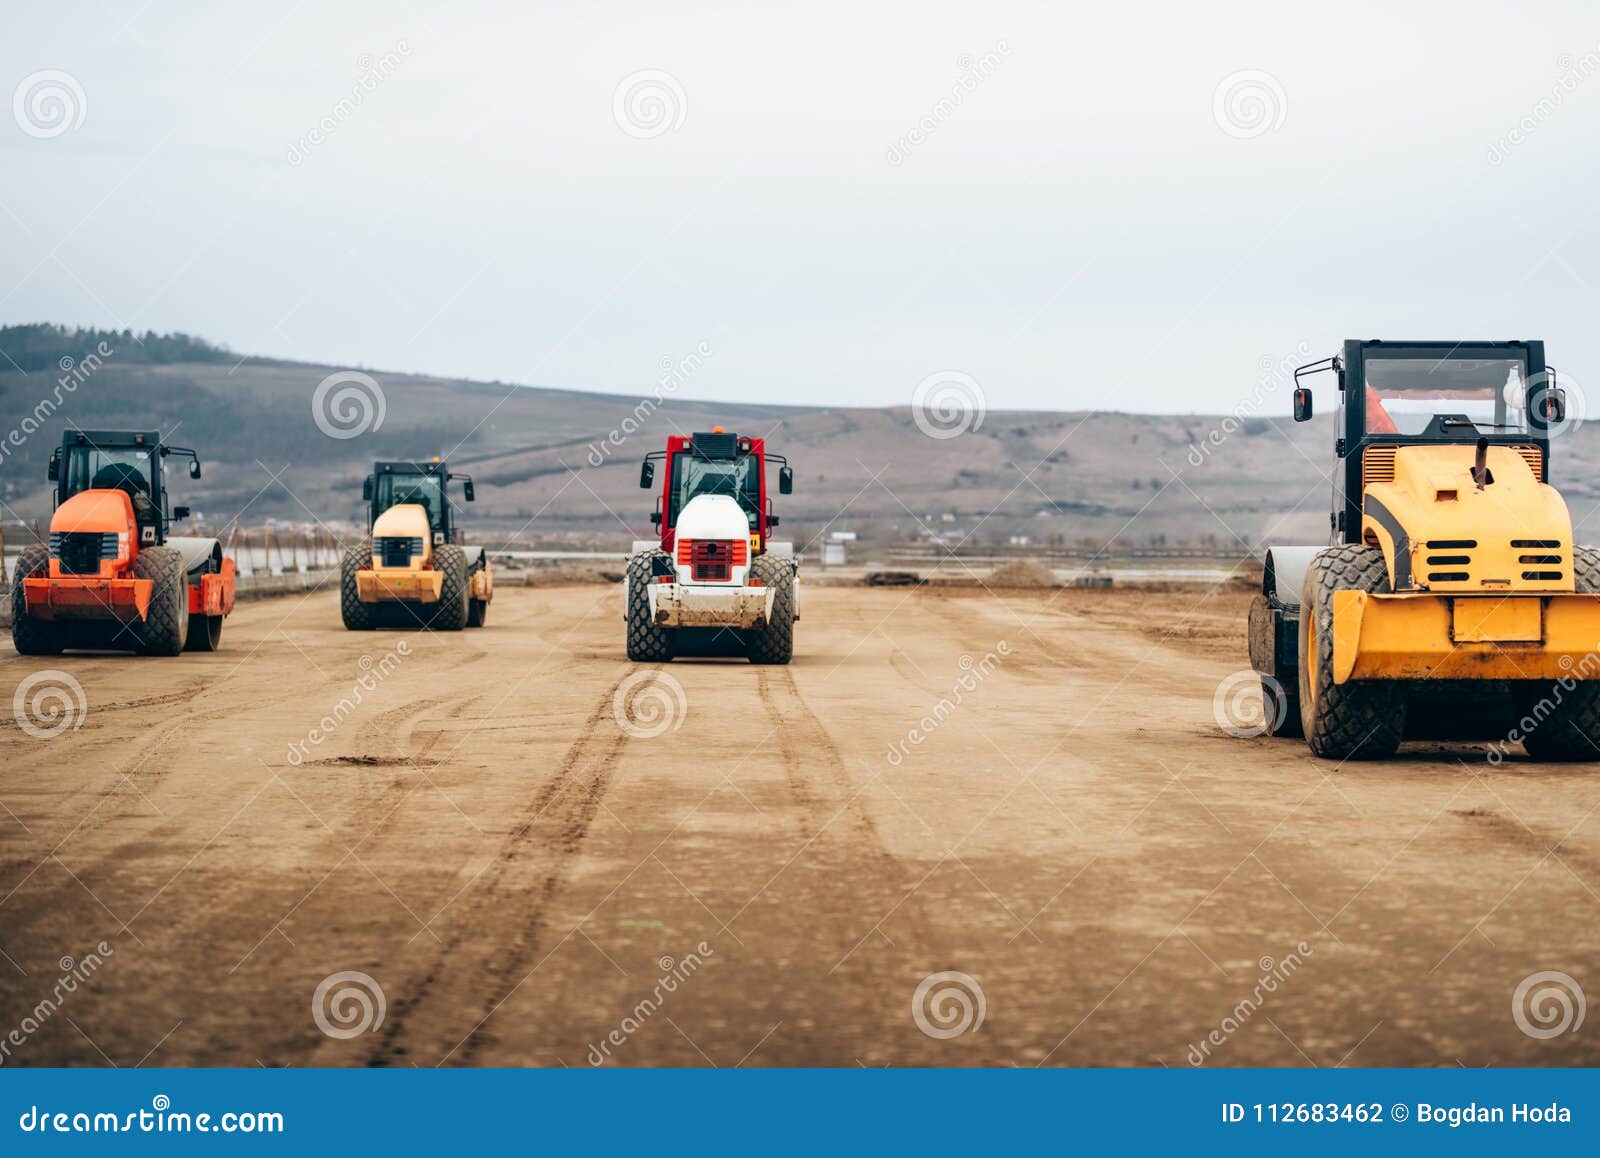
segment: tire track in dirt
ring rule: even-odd
[[[493,1034],[484,1028],[490,1017],[528,975],[547,928],[546,915],[579,853],[628,739],[612,718],[612,700],[624,677],[617,678],[596,705],[556,771],[528,801],[488,866],[466,885],[459,898],[434,918],[447,915],[449,931],[428,965],[391,1006],[379,1040],[367,1058],[368,1066],[404,1064],[425,1047],[438,1049],[437,1063],[470,1064]]]
[[[806,816],[801,829],[818,857],[837,867],[841,878],[869,913],[910,912],[912,936],[903,946],[914,946],[928,924],[915,895],[915,887],[882,840],[865,800],[868,783],[856,784],[835,741],[803,697],[790,667],[761,668],[757,686],[764,709],[777,726],[777,739],[784,768],[796,799]],[[819,784],[812,770],[821,769],[827,782]]]

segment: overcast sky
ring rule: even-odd
[[[959,370],[979,383],[989,407],[1222,412],[1250,394],[1264,362],[1330,352],[1343,336],[1541,338],[1570,377],[1600,382],[1600,7],[1590,3],[1282,4],[1071,5],[1062,3],[486,4],[379,0],[323,4],[6,3],[0,81],[13,106],[0,131],[0,319],[187,330],[254,354],[626,393],[648,389],[663,359],[711,348],[684,396],[821,404],[906,404],[927,374]],[[1288,412],[1283,390],[1265,412]]]

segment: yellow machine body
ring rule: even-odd
[[[1560,493],[1539,479],[1540,459],[1537,447],[1489,446],[1485,453],[1486,478],[1481,486],[1475,475],[1477,448],[1467,443],[1434,446],[1368,447],[1364,454],[1363,540],[1382,549],[1392,585],[1389,595],[1340,590],[1333,594],[1333,673],[1336,684],[1353,679],[1600,679],[1600,595],[1575,593],[1572,522]]]

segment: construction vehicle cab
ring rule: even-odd
[[[780,523],[769,490],[768,464],[778,465],[778,494],[792,494],[794,473],[783,456],[766,452],[764,438],[727,433],[720,426],[709,432],[669,436],[666,449],[648,454],[641,465],[640,487],[653,488],[660,464],[661,485],[651,517],[660,539],[635,541],[628,569],[625,606],[629,658],[654,662],[689,655],[745,656],[755,663],[787,663],[791,659],[793,623],[799,616],[797,565],[791,543],[771,538]]]
[[[1262,591],[1250,608],[1251,663],[1261,675],[1268,728],[1277,735],[1303,734],[1316,755],[1337,759],[1387,757],[1404,738],[1408,699],[1440,681],[1477,681],[1476,689],[1507,688],[1521,722],[1517,736],[1531,756],[1553,759],[1600,759],[1600,553],[1574,544],[1572,522],[1560,493],[1548,483],[1551,433],[1561,430],[1567,404],[1540,342],[1394,342],[1349,340],[1339,354],[1296,370],[1295,418],[1304,421],[1315,411],[1310,380],[1326,372],[1336,385],[1338,422],[1329,546],[1273,546],[1266,554]]]
[[[222,621],[234,606],[235,567],[215,538],[171,536],[171,521],[189,518],[189,507],[170,505],[166,483],[168,458],[188,458],[188,476],[198,480],[202,471],[195,451],[163,443],[158,432],[69,430],[49,460],[47,477],[57,485],[48,546],[28,549],[18,564],[12,593],[13,639],[21,654],[57,654],[66,648],[125,649],[143,654],[173,655],[185,649],[211,651],[220,643]]]
[[[341,611],[346,628],[364,631],[380,625],[413,625],[448,630],[483,626],[493,591],[492,571],[485,548],[466,546],[452,498],[452,483],[460,482],[463,501],[475,502],[475,489],[471,477],[453,472],[438,459],[425,462],[377,462],[363,484],[363,499],[367,506],[368,538],[345,552],[341,568]]]

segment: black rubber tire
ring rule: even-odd
[[[1285,685],[1272,677],[1262,675],[1261,679],[1264,719],[1267,725],[1265,733],[1276,738],[1297,739],[1303,737],[1298,682],[1293,685]],[[1282,711],[1278,698],[1280,688],[1283,696]]]
[[[795,569],[791,557],[763,554],[752,562],[749,574],[751,579],[760,579],[764,586],[775,591],[771,614],[765,627],[746,632],[749,662],[756,664],[787,664],[792,659]]]
[[[1318,553],[1307,570],[1302,595],[1299,641],[1299,695],[1302,729],[1313,754],[1323,758],[1341,760],[1384,759],[1394,754],[1405,734],[1406,688],[1401,681],[1355,680],[1335,685],[1332,670],[1332,596],[1337,589],[1387,593],[1390,586],[1384,555],[1374,546],[1342,544]]]
[[[370,540],[364,540],[344,550],[341,560],[341,613],[344,626],[349,630],[367,631],[375,628],[372,606],[360,600],[356,579],[357,572],[363,568],[371,566],[372,548]]]
[[[626,644],[628,659],[637,662],[664,662],[672,660],[676,653],[675,633],[672,629],[659,627],[651,619],[648,594],[652,576],[652,558],[665,557],[665,553],[657,549],[631,556],[627,568]]]
[[[189,627],[189,614],[187,572],[183,557],[177,550],[154,545],[140,550],[133,563],[132,572],[135,578],[150,579],[153,583],[147,614],[143,623],[135,625],[136,652],[148,656],[177,656],[183,651]]]
[[[434,567],[443,574],[440,598],[426,624],[434,630],[455,631],[465,628],[469,615],[468,566],[465,551],[453,544],[435,548],[433,560]]]
[[[1532,759],[1551,762],[1600,761],[1600,680],[1568,680],[1564,682],[1519,681],[1513,687],[1513,704],[1519,718],[1517,725],[1525,750]],[[1600,594],[1600,550],[1576,545],[1573,550],[1575,590],[1583,594]]]
[[[11,591],[11,628],[13,643],[18,654],[30,656],[59,655],[64,649],[63,633],[54,622],[27,615],[23,582],[25,578],[38,575],[48,575],[49,553],[45,546],[32,546],[23,551],[14,570]]]
[[[191,652],[215,652],[220,644],[223,616],[211,616],[203,614],[190,614],[185,650]],[[198,584],[200,575],[217,573],[214,562],[208,562],[198,575],[189,576]]]
[[[489,599],[483,599],[469,598],[466,626],[470,628],[482,628],[486,621]],[[469,583],[481,571],[487,571],[489,566],[487,561],[483,560],[480,567],[474,567],[469,572]]]

